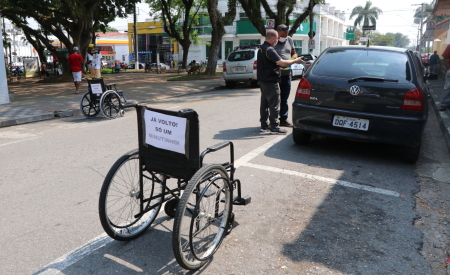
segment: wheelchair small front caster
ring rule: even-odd
[[[175,217],[176,212],[178,205],[178,200],[176,199],[171,199],[165,203],[164,210],[167,215],[173,218],[174,217]]]
[[[120,116],[123,117],[125,115],[125,111],[124,110],[120,110]]]

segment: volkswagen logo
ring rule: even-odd
[[[350,90],[350,94],[355,96],[360,94],[362,93],[359,86],[355,85],[353,86],[351,86],[349,92]]]

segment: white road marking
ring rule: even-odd
[[[340,180],[318,176],[272,167],[248,163],[253,159],[270,148],[271,147],[285,138],[287,136],[280,136],[255,149],[235,161],[235,168],[242,166],[265,170],[266,171],[276,172],[324,182],[348,187],[361,190],[397,197],[400,197],[400,194],[394,191],[386,190]],[[85,257],[94,251],[114,240],[104,233],[103,234],[95,238],[86,244],[59,258],[32,275],[52,275],[56,274]]]
[[[7,143],[1,144],[0,143],[0,147],[3,146],[9,145],[21,142],[26,141],[32,140],[40,138],[41,137],[35,137],[31,138],[23,139]]]
[[[264,152],[277,143],[286,137],[287,136],[279,136],[271,141],[257,148],[243,156],[240,159],[236,160],[234,164],[235,168],[239,168],[238,167],[247,163],[254,158],[260,154]]]
[[[45,267],[33,274],[34,275],[52,275],[56,274],[87,256],[92,252],[104,246],[114,240],[104,233],[93,239],[87,243],[64,255],[54,261]]]
[[[398,192],[377,188],[359,184],[354,183],[346,181],[323,177],[304,173],[288,170],[267,166],[260,165],[256,164],[246,163],[242,165],[244,166],[259,169],[267,171],[291,175],[303,178],[320,181],[352,188],[377,193],[396,197],[400,197],[400,194]]]

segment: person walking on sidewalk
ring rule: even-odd
[[[439,111],[445,111],[450,101],[450,44],[449,44],[442,55],[444,58],[444,65],[446,68],[445,82],[444,89],[441,96],[440,105]]]
[[[280,126],[288,127],[292,127],[292,124],[287,120],[289,111],[288,102],[289,97],[291,88],[291,67],[281,68],[281,74],[279,86],[280,86],[280,113],[279,118],[280,122]],[[289,28],[286,25],[282,24],[277,27],[277,31],[279,36],[278,43],[274,47],[274,48],[282,59],[288,60],[292,58],[298,58],[297,54],[295,50],[294,43],[291,37],[287,36]]]
[[[278,33],[274,30],[267,30],[265,41],[259,48],[257,58],[258,62],[257,73],[257,78],[259,82],[261,92],[260,107],[260,114],[261,132],[267,132],[269,129],[269,125],[267,121],[268,118],[270,122],[270,134],[286,134],[286,130],[279,128],[279,123],[278,119],[279,115],[280,99],[280,88],[279,84],[281,67],[287,67],[295,63],[304,63],[301,57],[290,60],[285,60],[281,58],[274,48],[278,40]]]
[[[439,54],[438,56],[437,51],[434,51],[433,55],[430,56],[429,60],[430,66],[430,70],[431,74],[437,74],[438,65],[439,61]]]
[[[70,63],[75,86],[76,90],[76,93],[79,93],[79,89],[82,77],[82,63],[84,60],[81,55],[78,54],[78,47],[73,47],[73,53],[69,55],[68,62]]]

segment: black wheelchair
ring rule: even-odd
[[[124,241],[132,240],[144,233],[150,226],[163,206],[166,214],[174,218],[172,242],[173,251],[178,264],[187,270],[196,270],[208,262],[221,244],[223,239],[232,230],[234,223],[233,205],[248,205],[251,201],[251,196],[241,197],[241,182],[234,178],[234,150],[232,141],[225,141],[208,148],[199,155],[199,122],[197,113],[191,109],[184,109],[177,112],[152,108],[129,103],[125,107],[135,107],[137,112],[139,148],[125,154],[116,161],[106,176],[101,189],[99,200],[99,215],[102,226],[107,234],[115,240]],[[230,160],[224,163],[203,165],[203,161],[206,155],[227,147],[230,151]]]
[[[87,79],[88,83],[88,92],[84,93],[81,99],[80,104],[80,109],[82,114],[87,118],[92,118],[97,116],[101,112],[103,116],[109,119],[114,119],[119,115],[124,116],[125,112],[122,106],[127,103],[126,99],[122,90],[117,90],[116,83],[105,84],[103,79],[101,78],[99,79]]]

